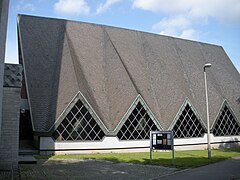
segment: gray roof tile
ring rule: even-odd
[[[205,121],[205,101],[203,71],[203,64],[212,62],[212,67],[208,71],[210,114],[211,125],[214,121],[223,101],[227,99],[236,116],[240,120],[240,104],[236,102],[240,95],[240,76],[222,48],[218,46],[192,41],[136,31],[93,24],[28,16],[21,15],[19,24],[20,34],[20,43],[23,54],[23,60],[26,74],[27,86],[34,125],[36,131],[48,131],[75,95],[80,91],[109,130],[113,131],[139,93],[140,94],[164,129],[168,128],[185,99],[188,97],[198,112],[204,123]]]

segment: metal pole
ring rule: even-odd
[[[208,159],[211,159],[211,149],[210,138],[210,134],[209,119],[209,112],[208,101],[208,97],[207,84],[206,69],[206,67],[211,67],[210,66],[212,65],[208,64],[208,66],[207,65],[207,63],[204,67],[204,78],[205,86],[206,102],[206,111],[207,115],[206,113],[207,119],[207,139],[208,147],[207,145],[208,149]]]
[[[173,131],[171,132],[172,144],[172,163],[174,166],[174,142]]]
[[[150,163],[152,163],[152,140],[153,142],[152,137],[152,132],[150,130]]]

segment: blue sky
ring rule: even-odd
[[[164,0],[10,0],[6,55],[5,62],[10,63],[18,63],[17,45],[16,14],[25,14],[67,19],[87,22],[107,25],[120,27],[173,36],[181,38],[199,41],[218,45],[223,47],[237,69],[240,73],[240,0]]]

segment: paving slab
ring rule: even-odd
[[[12,178],[12,172],[10,171],[4,171],[0,170],[0,179],[3,180],[11,180]]]
[[[13,164],[10,162],[0,162],[0,180],[18,180],[19,178],[19,172],[18,165],[17,164]]]
[[[179,170],[175,168],[170,168],[161,166],[143,165],[134,164],[126,163],[117,163],[108,161],[96,160],[71,159],[70,159],[41,159],[35,164],[23,164],[19,165],[21,175],[21,179],[53,179],[61,180],[62,179],[104,179],[108,180],[113,179],[131,179],[135,180],[144,179],[151,179],[169,174],[170,174]]]

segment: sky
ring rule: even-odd
[[[17,40],[17,14],[24,14],[73,20],[100,24],[137,30],[164,35],[172,36],[180,38],[203,42],[222,46],[236,68],[240,73],[240,0],[10,0],[7,39],[5,63],[18,63]]]

